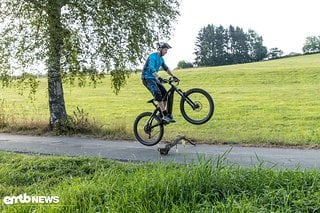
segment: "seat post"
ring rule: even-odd
[[[152,104],[156,107],[157,107],[157,103],[156,105],[154,98],[152,101]]]
[[[147,101],[147,103],[152,103],[156,108],[157,106],[157,104],[156,104],[154,99],[149,99],[151,100]]]

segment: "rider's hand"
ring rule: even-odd
[[[181,81],[175,76],[172,76],[173,80],[173,81],[177,82]]]
[[[163,83],[164,81],[162,77],[161,79],[160,75],[158,78],[157,76],[157,79],[159,83]]]

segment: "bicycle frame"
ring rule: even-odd
[[[170,103],[170,98],[169,97],[174,95],[174,92],[177,92],[181,97],[184,100],[191,106],[193,110],[195,110],[200,107],[199,106],[198,104],[193,102],[189,97],[186,97],[184,92],[179,88],[175,85],[172,83],[175,81],[169,80],[164,80],[164,83],[166,83],[170,84],[171,87],[170,88],[165,95],[166,96],[162,99],[167,101],[167,105],[170,105],[174,103]],[[152,103],[157,109],[157,104],[156,104],[154,99],[152,99],[147,103]],[[157,113],[154,112],[152,116]],[[173,97],[171,100],[172,101],[173,101]],[[158,109],[159,111],[160,113],[160,109]]]
[[[166,94],[164,100],[167,100],[168,104],[167,102],[168,105],[173,104],[173,103],[168,102],[170,101],[169,97],[172,95],[173,97],[174,92],[176,92],[180,95],[182,99],[186,101],[192,108],[194,110],[198,109],[199,107],[199,105],[198,104],[193,102],[189,97],[185,96],[185,93],[179,88],[175,85],[172,83],[175,81],[170,81],[170,80],[165,83],[169,83],[171,87]],[[170,100],[173,101],[173,98]]]
[[[184,100],[191,106],[193,110],[195,110],[199,108],[199,104],[193,102],[189,97],[185,96],[185,93],[179,88],[175,85],[172,83],[175,81],[169,80],[164,80],[164,83],[166,83],[170,84],[171,87],[170,88],[165,95],[164,100],[168,101],[167,102],[167,105],[171,105],[171,107],[173,103],[169,102],[174,100],[173,99],[174,92],[177,92],[181,97]],[[150,125],[155,116],[157,116],[158,111],[160,114],[161,112],[160,108],[156,104],[154,99],[152,99],[148,101],[148,103],[152,103],[155,107],[156,108],[150,117],[150,118],[147,123],[146,127],[147,127],[146,131],[149,129],[151,129],[159,125],[162,125],[162,123],[151,126]],[[172,98],[171,99],[168,97],[172,96]]]
[[[164,125],[161,122],[154,125],[152,125],[152,122],[157,116],[158,111],[160,114],[161,112],[161,111],[159,107],[157,107],[157,105],[154,100],[155,99],[151,99],[151,100],[147,102],[150,103],[151,103],[156,107],[152,114],[148,120],[146,126],[145,124],[144,130],[148,135],[149,133],[149,138],[150,136],[150,130],[151,130],[156,127],[160,125]]]
[[[212,98],[209,93],[204,90],[200,88],[194,88],[190,89],[185,92],[178,88],[179,83],[179,79],[176,78],[172,79],[165,79],[161,82],[167,83],[171,86],[163,96],[163,101],[166,105],[166,110],[169,116],[172,113],[174,94],[176,92],[181,96],[180,105],[180,111],[184,119],[190,123],[198,125],[206,123],[212,117],[214,110],[214,103]],[[153,104],[155,108],[153,112],[144,112],[138,115],[134,123],[134,133],[137,140],[144,145],[148,146],[152,146],[160,142],[163,136],[164,132],[164,126],[170,124],[167,120],[162,118],[163,115],[157,101],[153,99],[146,102]]]

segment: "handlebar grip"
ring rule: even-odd
[[[180,80],[180,79],[174,76],[173,79],[175,82],[179,82]]]
[[[170,77],[169,79],[164,79],[160,77],[158,77],[158,81],[161,83],[169,83],[169,84],[173,82],[177,82],[177,83],[181,80],[176,77],[172,78],[174,77]]]
[[[169,80],[171,82],[179,82],[181,80],[179,79],[178,78],[174,76],[175,77],[170,77]]]

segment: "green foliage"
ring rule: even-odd
[[[80,133],[85,134],[92,133],[101,127],[96,123],[95,122],[93,118],[90,118],[89,113],[87,112],[83,109],[77,106],[73,112],[72,116],[68,116],[67,119],[63,120],[61,123],[54,126],[54,132],[58,135],[62,135],[60,134],[67,135],[71,135]]]
[[[195,53],[196,55],[195,64],[198,66],[213,66],[243,63],[251,62],[255,61],[259,61],[263,59],[267,56],[267,50],[265,46],[263,46],[263,41],[262,37],[257,34],[252,30],[249,30],[247,33],[243,31],[243,29],[239,27],[233,27],[231,24],[227,30],[222,26],[217,27],[213,25],[208,25],[200,30],[197,37]]]
[[[283,55],[283,51],[281,49],[277,48],[271,48],[268,53],[268,58],[271,59],[275,59],[279,58]]]
[[[101,72],[93,68],[85,68],[81,73],[77,72],[71,72],[63,73],[63,74],[62,78],[64,83],[70,84],[72,86],[84,87],[88,85],[91,86],[95,87],[100,83],[101,83],[103,78],[105,78],[105,73],[103,72]]]
[[[4,99],[0,99],[0,127],[1,129],[7,127],[8,125],[8,113],[6,112],[6,108],[5,104],[6,104]]]
[[[125,79],[127,78],[125,77],[129,77],[129,71],[121,70],[115,70],[110,73],[111,75],[111,79],[113,91],[114,91],[117,95],[121,87],[123,87],[126,83]]]
[[[320,52],[320,36],[310,36],[306,38],[305,43],[303,47],[303,52],[306,53],[315,53]]]
[[[191,137],[196,141],[210,143],[247,144],[264,144],[268,146],[278,145],[313,146],[319,147],[320,137],[320,93],[319,89],[320,81],[319,71],[320,67],[320,54],[309,55],[238,65],[187,69],[174,71],[180,80],[179,87],[185,91],[192,88],[199,87],[205,89],[214,98],[216,106],[215,113],[209,122],[200,126],[192,125],[184,120],[180,112],[180,97],[176,94],[174,98],[173,113],[176,123],[165,126],[165,141],[174,140],[178,134],[185,135]],[[109,88],[111,80],[108,74],[97,87],[75,88],[71,86],[65,87],[66,108],[72,112],[78,106],[90,115],[90,119],[94,118],[97,123],[103,125],[103,130],[93,131],[92,136],[96,136],[97,131],[101,137],[114,138],[134,139],[132,128],[133,123],[138,114],[145,111],[152,111],[155,107],[145,102],[153,97],[145,88],[141,82],[141,74],[131,74],[129,79],[118,95],[114,94]],[[7,118],[14,118],[15,122],[8,122],[13,132],[17,131],[17,126],[32,126],[39,129],[37,122],[47,123],[47,101],[48,97],[45,91],[47,86],[46,79],[41,79],[35,103],[30,104],[27,97],[17,95],[14,88],[3,88],[0,93],[6,101],[4,108]],[[160,76],[167,77],[166,73],[159,72]],[[25,133],[33,134],[34,130]]]
[[[70,79],[79,77],[83,80],[82,76],[87,73],[88,69],[94,69],[102,71],[117,71],[134,66],[141,62],[156,40],[163,38],[167,38],[171,31],[171,20],[175,20],[178,15],[179,0],[161,0],[143,1],[139,0],[129,1],[105,1],[101,0],[75,1],[51,1],[47,0],[37,1],[3,0],[1,4],[0,22],[5,24],[0,31],[0,50],[1,56],[0,65],[9,64],[8,69],[13,65],[11,59],[15,59],[14,63],[21,69],[25,68],[38,62],[47,62],[47,70],[50,70],[50,64],[57,60],[60,61],[57,67],[61,65],[60,72]],[[114,89],[119,90],[121,85],[118,81],[124,81],[123,74],[114,75],[116,81]],[[50,58],[54,51],[58,51],[57,58]],[[7,69],[0,69],[0,74],[4,73]]]
[[[49,204],[27,204],[1,205],[0,210],[4,212],[317,212],[319,208],[320,173],[316,170],[305,170],[299,169],[283,170],[264,168],[262,164],[252,168],[244,168],[228,165],[225,161],[218,158],[209,160],[199,157],[199,163],[186,165],[164,164],[159,163],[141,164],[123,163],[103,160],[98,158],[79,158],[43,156],[31,156],[2,152],[0,156],[0,197],[23,194],[43,196],[59,196],[59,205]]]
[[[45,62],[48,75],[48,88],[50,119],[50,126],[56,125],[61,126],[63,120],[68,120],[66,111],[61,77],[68,77],[67,81],[73,83],[75,78],[80,79],[80,86],[85,85],[87,71],[92,69],[104,71],[113,70],[112,78],[113,82],[112,86],[116,93],[120,90],[121,86],[125,85],[126,75],[122,74],[126,68],[137,66],[154,42],[163,37],[168,38],[172,27],[171,23],[178,15],[179,0],[126,1],[84,0],[86,1],[64,0],[55,1],[51,0],[32,1],[22,0],[3,0],[0,5],[0,23],[4,23],[0,31],[0,58],[5,58],[0,60],[0,80],[5,80],[3,85],[7,85],[6,76],[13,65],[21,69],[23,73],[28,71],[28,66]],[[96,73],[88,72],[95,77],[88,78],[96,84]],[[34,81],[30,81],[33,94],[35,86]]]
[[[11,83],[13,78],[12,78],[10,74],[8,74],[8,70],[7,70],[3,72],[0,72],[0,81],[3,89],[3,87],[8,87]]]
[[[193,66],[194,65],[190,62],[189,62],[182,60],[183,61],[179,61],[177,65],[177,69],[181,69],[192,68]]]
[[[18,93],[21,95],[23,95],[25,91],[29,88],[28,98],[32,101],[35,101],[35,95],[39,86],[40,82],[37,76],[31,74],[25,73],[24,72],[21,76],[17,77],[17,78],[15,83],[18,89]]]

